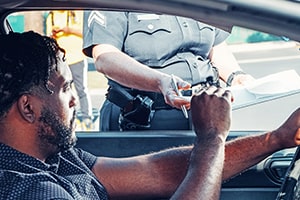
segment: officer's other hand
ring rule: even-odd
[[[181,109],[182,104],[183,105],[188,109],[190,109],[190,100],[186,98],[182,97],[179,96],[176,91],[172,83],[172,78],[173,77],[169,76],[163,79],[161,86],[162,84],[162,93],[164,96],[165,102],[169,105],[178,109]],[[187,82],[176,76],[174,76],[178,88],[180,92],[182,90],[187,90],[191,88],[191,85]]]
[[[235,77],[234,78],[232,82],[232,86],[239,85],[246,85],[246,84],[251,82],[255,80],[256,79],[252,76],[248,74],[240,74]]]
[[[210,86],[210,87],[202,89],[198,94],[194,94],[191,101],[191,109],[192,119],[198,139],[213,139],[215,136],[221,138],[222,140],[226,140],[227,135],[229,131],[231,122],[231,107],[232,97],[231,92],[222,88],[218,88],[214,86]]]

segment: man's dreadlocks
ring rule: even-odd
[[[0,45],[1,43],[0,52],[0,119],[2,119],[15,101],[17,101],[22,94],[27,93],[34,87],[43,87],[48,93],[52,93],[48,86],[48,81],[52,71],[57,71],[58,53],[60,51],[66,53],[63,49],[59,47],[55,40],[46,36],[41,36],[40,34],[30,31],[31,32],[19,33],[10,33],[7,35],[0,35]]]

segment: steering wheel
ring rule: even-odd
[[[300,146],[298,147],[297,147],[294,157],[287,171],[283,182],[277,197],[276,200],[295,200],[300,199]]]

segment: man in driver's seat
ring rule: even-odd
[[[295,146],[300,144],[300,109],[296,110],[285,123],[276,130],[259,135],[253,135],[226,142],[231,122],[231,93],[221,88],[212,87],[202,90],[192,98],[191,105],[193,123],[195,127],[196,138],[193,146],[177,147],[150,154],[125,158],[117,158],[97,157],[87,152],[74,147],[76,140],[74,123],[76,100],[71,88],[72,80],[71,72],[66,63],[64,52],[53,39],[31,32],[24,33],[12,33],[0,36],[0,91],[0,199],[127,199],[160,198],[183,199],[219,199],[221,182],[254,165],[271,154],[281,149]],[[171,87],[168,95],[175,95]]]

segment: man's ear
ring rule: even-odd
[[[31,100],[30,95],[24,94],[19,98],[17,103],[18,109],[21,115],[24,119],[30,123],[33,123],[35,120],[35,114],[33,110],[33,102]]]

